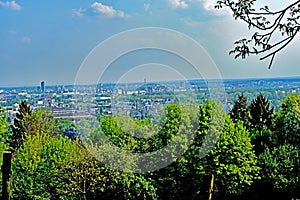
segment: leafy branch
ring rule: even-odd
[[[250,39],[244,38],[235,42],[235,48],[228,53],[231,54],[235,54],[235,59],[240,57],[243,59],[252,54],[257,55],[265,54],[259,60],[263,60],[267,58],[271,58],[269,65],[269,69],[272,66],[274,58],[278,52],[285,48],[293,40],[300,30],[300,0],[298,0],[282,9],[277,11],[271,11],[267,5],[257,10],[254,7],[256,0],[240,0],[236,1],[228,0],[218,0],[215,8],[219,9],[225,7],[230,8],[233,13],[234,20],[241,20],[248,24],[248,28],[256,31]]]

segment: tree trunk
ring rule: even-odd
[[[6,150],[3,154],[2,174],[2,199],[5,200],[9,200],[10,198],[10,186],[11,168],[11,162],[12,156],[11,152],[7,151]]]

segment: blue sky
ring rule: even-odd
[[[250,57],[245,60],[234,60],[233,56],[229,56],[228,52],[233,46],[234,41],[251,34],[245,24],[233,20],[230,13],[226,10],[214,10],[214,0],[100,0],[96,1],[84,0],[46,0],[41,2],[30,0],[0,0],[0,86],[14,85],[18,86],[27,85],[38,85],[42,79],[48,84],[72,84],[83,61],[96,46],[108,38],[121,32],[136,28],[151,27],[158,27],[170,29],[180,32],[192,38],[202,46],[217,66],[223,78],[277,77],[288,76],[300,76],[299,57],[300,42],[299,37],[275,58],[272,68],[267,70],[268,61],[259,61],[257,57]],[[270,8],[279,8],[291,1],[266,1],[262,3],[270,3]],[[156,60],[157,66],[163,66],[159,78],[172,79],[171,74],[166,72],[167,66],[159,65],[159,60]],[[128,76],[132,79],[143,80],[142,70],[131,70],[132,74]],[[139,63],[139,66],[150,67],[147,63]]]

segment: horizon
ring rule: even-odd
[[[147,84],[151,84],[166,83],[173,82],[192,81],[197,81],[216,80],[221,80],[223,83],[227,81],[252,80],[276,80],[276,79],[280,80],[285,79],[283,80],[294,79],[299,79],[300,81],[300,75],[298,76],[292,76],[272,77],[250,77],[245,78],[245,77],[240,78],[236,77],[234,78],[214,79],[199,79],[179,80],[171,80],[163,81],[165,80],[159,81],[151,81],[145,83]],[[143,81],[137,82],[124,82],[120,83],[108,82],[98,83],[84,84],[80,84],[74,85],[74,83],[66,83],[48,84],[45,80],[45,87],[50,87],[65,86],[69,87],[78,86],[95,86],[99,84],[108,85],[115,85],[134,84],[140,84],[144,83]],[[32,85],[0,85],[0,89],[13,88],[29,88],[40,87],[40,83],[42,82],[41,80],[38,84]]]

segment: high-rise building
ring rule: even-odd
[[[41,81],[41,90],[44,94],[45,90],[45,82],[43,81]]]

